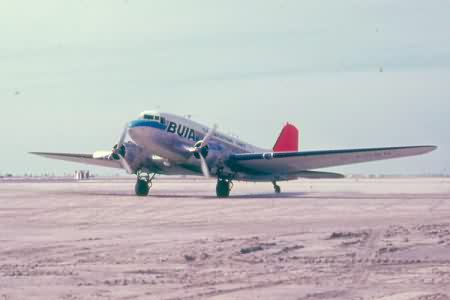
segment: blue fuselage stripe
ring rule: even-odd
[[[142,120],[134,120],[129,123],[129,128],[144,127],[149,127],[164,130],[166,130],[167,126],[156,121]]]

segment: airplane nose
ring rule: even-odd
[[[143,127],[141,123],[139,121],[141,120],[133,120],[128,123],[128,133],[130,137],[134,140],[136,137],[136,136],[138,133],[142,128]]]
[[[142,127],[144,123],[143,120],[133,120],[128,123],[128,128],[129,130],[134,128],[141,127]]]
[[[152,122],[147,121],[149,120],[138,119],[136,120],[130,121],[128,124],[128,133],[132,140],[138,143],[142,143],[144,141],[148,139],[148,138],[151,134],[151,129],[153,126]]]

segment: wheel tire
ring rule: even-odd
[[[147,182],[147,181],[140,179],[136,182],[135,188],[135,192],[137,196],[139,196],[143,197],[148,195],[150,190],[149,186]]]
[[[216,187],[216,194],[218,198],[225,198],[229,197],[230,191],[230,183],[224,180],[219,180]]]
[[[275,193],[280,194],[281,192],[281,187],[277,185],[276,187],[275,185]]]

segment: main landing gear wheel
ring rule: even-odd
[[[273,182],[273,186],[274,186],[275,193],[280,194],[281,192],[281,187],[279,185],[278,186],[276,182]]]
[[[218,179],[217,185],[216,188],[216,194],[218,198],[225,198],[229,197],[231,189],[232,184],[230,180],[222,179]]]
[[[152,181],[156,175],[156,174],[151,175],[148,173],[140,171],[138,171],[137,176],[137,181],[135,185],[135,192],[137,196],[139,196],[143,197],[148,196],[149,193],[152,185]]]
[[[143,197],[148,195],[150,190],[150,187],[147,181],[142,179],[138,179],[135,186],[135,192],[137,196],[139,196]]]

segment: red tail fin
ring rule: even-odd
[[[275,152],[288,152],[293,151],[297,152],[299,148],[299,131],[294,125],[287,123],[283,128],[273,148],[274,153]]]

